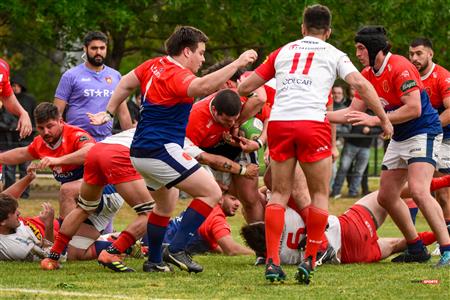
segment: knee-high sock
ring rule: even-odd
[[[285,209],[284,207],[278,204],[274,203],[275,204],[267,204],[265,211],[265,227],[266,244],[267,254],[267,263],[270,258],[275,265],[280,265],[279,248],[282,233],[284,226],[285,221],[284,217]]]
[[[322,238],[328,221],[328,211],[321,209],[311,205],[309,209],[307,221],[306,223],[307,239],[305,254],[305,259],[311,256],[312,258],[312,267],[315,267],[316,258],[318,250],[322,242]]]
[[[58,256],[60,256],[65,249],[72,238],[72,237],[66,235],[60,232],[59,232],[55,239],[55,242],[52,247],[50,252],[57,255]]]
[[[418,212],[418,208],[416,204],[412,198],[408,198],[410,199],[406,199],[405,201],[409,209],[412,221],[414,225],[416,221],[416,217]]]
[[[430,191],[434,191],[441,188],[450,186],[450,175],[445,175],[445,176],[433,178],[431,183],[430,190]]]
[[[151,211],[148,218],[147,231],[148,241],[149,243],[148,248],[149,252],[148,261],[155,263],[160,263],[162,260],[162,244],[170,219],[170,217],[161,216]]]
[[[435,242],[436,242],[436,238],[433,232],[429,232],[425,231],[426,232],[420,232],[418,233],[419,237],[423,242],[425,246],[427,246]]]
[[[192,235],[196,233],[197,230],[211,212],[213,208],[203,201],[198,199],[193,199],[183,216],[180,226],[175,235],[169,247],[171,253],[178,252],[184,250],[188,242]]]

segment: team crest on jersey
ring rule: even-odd
[[[84,135],[80,137],[79,140],[80,142],[87,141],[90,139],[86,136]]]
[[[185,159],[190,161],[191,159],[192,161],[192,157],[188,154],[184,152],[182,154]]]
[[[113,83],[112,82],[112,78],[109,76],[107,77],[105,77],[106,82],[109,84]]]
[[[388,92],[390,88],[389,85],[388,81],[386,80],[384,80],[382,84],[383,90],[386,92]]]

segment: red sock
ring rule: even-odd
[[[70,237],[60,232],[59,232],[55,239],[55,242],[51,249],[51,252],[56,253],[59,255],[61,255],[61,254],[67,246],[72,237]]]
[[[116,249],[121,253],[125,252],[125,250],[132,246],[136,241],[136,239],[132,234],[127,231],[122,231],[118,238],[112,245],[115,249]]]
[[[267,254],[267,261],[272,258],[274,265],[280,265],[279,247],[284,226],[284,218],[285,208],[278,204],[267,204],[265,211],[265,231]]]
[[[433,232],[419,232],[418,234],[420,239],[422,240],[424,245],[427,246],[435,242],[436,242],[436,238]]]
[[[430,187],[430,191],[434,191],[441,188],[446,187],[450,187],[450,175],[445,175],[445,176],[434,178],[432,180]]]
[[[312,257],[312,267],[315,268],[316,256],[319,248],[322,242],[322,238],[328,221],[328,211],[321,209],[311,205],[309,211],[308,218],[306,224],[307,237],[307,241],[305,253],[305,258]]]
[[[306,225],[306,221],[308,218],[310,205],[307,206],[300,211],[300,215]]]

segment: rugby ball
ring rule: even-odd
[[[243,136],[248,139],[254,140],[258,139],[262,132],[263,128],[263,123],[260,119],[253,117],[248,120],[241,125],[240,130],[240,135]]]

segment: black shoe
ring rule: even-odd
[[[191,272],[198,273],[203,271],[203,267],[194,261],[192,259],[185,251],[181,251],[174,253],[169,252],[169,247],[165,247],[163,250],[163,260],[168,263],[170,263],[176,266],[182,270],[188,271],[189,273]]]
[[[391,260],[391,262],[398,263],[408,263],[417,262],[421,263],[426,262],[431,258],[431,256],[428,252],[427,248],[423,246],[423,250],[419,253],[415,254],[413,253],[409,253],[408,249],[404,251],[405,252],[401,254]]]
[[[271,282],[274,282],[275,280],[283,282],[286,278],[286,275],[282,269],[281,266],[275,265],[272,260],[273,259],[269,259],[268,263],[266,264],[265,277],[265,278]]]
[[[314,273],[314,269],[312,266],[312,259],[313,258],[309,257],[302,262],[298,265],[298,269],[296,274],[295,277],[298,282],[304,284],[310,284],[310,282],[312,278]]]
[[[151,262],[147,260],[147,261],[144,262],[143,267],[143,271],[146,272],[173,272],[173,268],[168,264],[164,262],[156,263]]]
[[[328,246],[328,248],[323,252],[318,252],[316,258],[316,266],[319,266],[326,263],[331,263],[331,264],[335,263],[339,265],[340,261],[334,248],[330,246]]]

